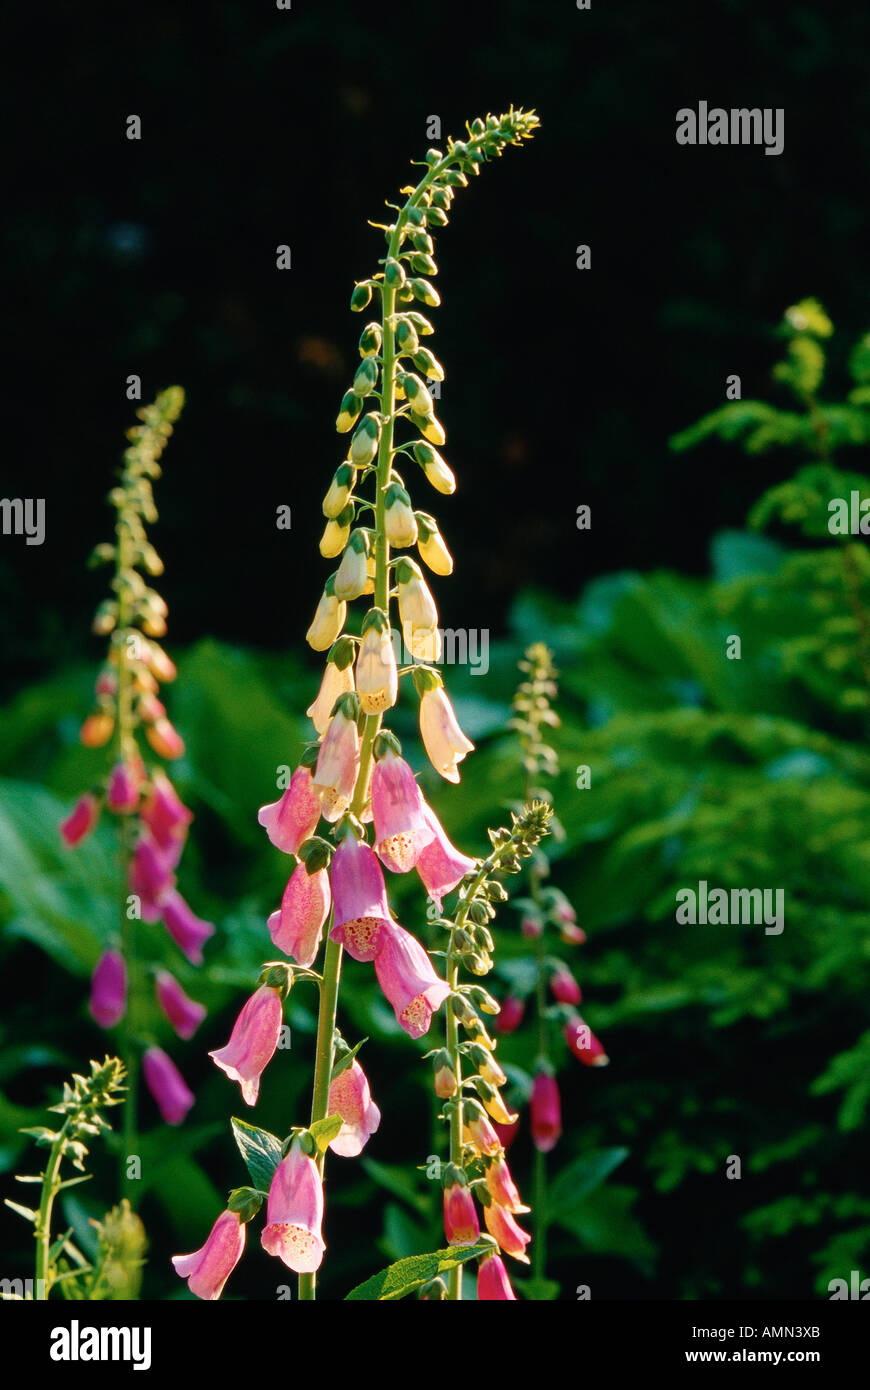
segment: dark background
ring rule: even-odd
[[[101,595],[102,577],[82,570],[91,543],[103,538],[99,507],[132,414],[124,379],[138,372],[146,399],[176,380],[188,393],[153,536],[166,561],[173,643],[209,633],[278,649],[297,639],[328,569],[313,565],[309,534],[330,474],[344,453],[331,424],[356,359],[355,343],[365,318],[347,313],[351,283],[374,270],[382,235],[365,225],[408,177],[408,159],[425,151],[427,116],[440,115],[444,137],[475,115],[515,104],[539,110],[540,135],[464,190],[437,245],[444,299],[433,344],[448,373],[440,411],[461,490],[441,511],[446,537],[464,561],[444,600],[444,623],[498,628],[516,588],[536,582],[573,596],[590,575],[626,567],[704,570],[710,532],[743,521],[748,504],[779,471],[777,458],[750,464],[714,447],[703,467],[667,452],[668,435],[723,399],[725,376],[738,371],[746,396],[766,389],[770,325],[802,294],[818,295],[848,339],[866,326],[866,173],[870,123],[866,74],[870,15],[817,5],[597,3],[586,13],[569,4],[406,5],[400,10],[298,1],[287,13],[265,3],[11,9],[5,27],[4,125],[11,138],[3,175],[8,205],[4,495],[46,497],[48,538],[41,549],[7,537],[0,548],[0,627],[9,689],[82,652],[85,615]],[[702,98],[712,104],[784,107],[785,152],[675,145],[675,111]],[[576,505],[592,505],[592,532],[575,530]],[[292,506],[294,530],[276,531],[275,507]],[[574,268],[578,243],[592,246],[592,271]],[[292,246],[292,271],[275,269],[275,247]],[[126,116],[142,117],[142,141],[125,139]]]

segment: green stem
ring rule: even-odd
[[[41,1301],[47,1300],[50,1292],[50,1267],[51,1225],[54,1200],[58,1190],[57,1181],[69,1122],[65,1121],[52,1146],[43,1176],[40,1203],[35,1230],[36,1247],[35,1270],[35,1298]]]
[[[543,1279],[546,1262],[546,1212],[547,1170],[545,1153],[536,1147],[534,1160],[532,1213],[533,1231],[532,1251],[533,1255],[533,1272],[536,1279]],[[545,1016],[546,1002],[544,933],[536,938],[536,965],[535,994],[538,1055],[545,1060],[548,1055],[548,1042]],[[540,873],[533,867],[530,874],[530,892],[534,901],[539,902]]]
[[[121,1032],[121,1053],[127,1075],[127,1091],[124,1116],[120,1180],[121,1197],[131,1198],[131,1180],[129,1176],[129,1159],[136,1149],[137,1119],[138,1063],[135,1039],[135,1022],[138,999],[138,976],[136,950],[135,921],[127,912],[131,850],[131,828],[129,815],[123,814],[119,823],[119,921],[122,952],[127,970],[128,996]],[[118,646],[117,745],[119,761],[128,763],[136,754],[128,641],[132,614],[130,593],[126,578],[131,565],[129,524],[123,510],[117,521],[118,633],[120,641]]]

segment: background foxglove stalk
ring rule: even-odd
[[[144,1079],[148,1088],[157,1104],[164,1120],[169,1125],[176,1126],[182,1123],[195,1100],[194,1095],[185,1082],[174,1062],[162,1049],[152,1046],[145,1051],[142,1061]]]
[[[380,1124],[381,1112],[372,1100],[368,1081],[360,1064],[354,1058],[351,1065],[334,1077],[330,1089],[328,1113],[340,1115],[343,1124],[337,1136],[328,1145],[335,1154],[347,1157],[355,1157],[360,1154],[371,1136],[376,1132]]]
[[[204,1300],[218,1300],[226,1282],[244,1252],[246,1236],[246,1226],[237,1212],[226,1210],[218,1217],[204,1245],[191,1255],[172,1257],[172,1263],[176,1273],[187,1281],[190,1291],[197,1297]]]
[[[188,996],[178,981],[167,970],[158,970],[155,980],[155,992],[159,1006],[176,1033],[180,1038],[187,1040],[191,1038],[208,1012],[205,1007]]]
[[[106,1029],[115,1026],[124,1015],[127,995],[127,973],[123,956],[117,950],[109,950],[102,955],[94,970],[91,981],[90,1013],[99,1026]]]
[[[185,401],[180,387],[172,387],[137,411],[138,423],[129,431],[119,478],[107,498],[114,512],[114,540],[96,546],[91,563],[112,566],[111,597],[99,605],[92,630],[108,639],[107,653],[94,681],[94,708],[81,727],[80,740],[87,749],[107,748],[97,787],[83,796],[60,830],[67,845],[78,844],[94,827],[102,804],[116,814],[111,827],[117,841],[119,868],[117,891],[119,930],[103,954],[92,979],[91,1012],[101,1026],[121,1025],[119,1044],[129,1081],[120,1160],[121,1191],[134,1198],[138,1187],[126,1158],[137,1153],[137,1081],[141,1050],[152,1025],[142,1017],[153,971],[139,958],[138,941],[146,936],[138,924],[163,918],[170,936],[193,962],[202,960],[202,942],[215,931],[212,925],[197,918],[177,892],[175,872],[184,849],[192,816],[156,757],[176,760],[184,750],[183,739],[169,718],[160,687],[176,679],[176,667],[157,639],[167,632],[167,605],[152,583],[164,566],[146,531],[157,518],[152,484],[161,476],[160,460]],[[181,1123],[194,1097],[165,1051],[152,1045],[141,1057],[147,1081],[168,1124]],[[179,1035],[189,1037],[205,1013],[162,968],[158,967],[156,989],[163,1013]],[[167,940],[166,953],[174,955],[175,945]]]
[[[289,785],[280,800],[274,803],[261,807],[258,813],[258,822],[265,829],[271,843],[286,854],[297,855],[301,843],[312,835],[319,821],[321,813],[320,801],[314,788],[310,768],[301,764],[293,773]]]
[[[243,1007],[233,1027],[229,1042],[222,1048],[209,1054],[218,1066],[232,1079],[240,1082],[243,1100],[249,1105],[255,1105],[258,1096],[261,1076],[277,1049],[283,1018],[282,1001],[278,990],[263,984]]]
[[[269,1190],[266,1225],[261,1236],[262,1247],[270,1254],[278,1257],[288,1267],[298,1273],[314,1273],[321,1264],[325,1248],[321,1233],[323,1210],[322,1182],[316,1163],[304,1153],[298,1141],[294,1141],[287,1156],[277,1166]]]

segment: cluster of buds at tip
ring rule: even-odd
[[[111,760],[100,783],[82,795],[59,831],[70,848],[81,843],[93,831],[104,807],[117,818],[128,871],[123,893],[137,896],[141,916],[149,922],[162,919],[171,938],[191,963],[201,963],[203,942],[215,931],[211,924],[196,917],[177,890],[175,870],[182,855],[192,814],[180,799],[167,774],[151,757],[174,760],[184,754],[184,744],[159,697],[160,686],[175,679],[176,667],[157,640],[166,634],[167,606],[148,580],[163,573],[163,564],[145,529],[157,519],[152,483],[161,475],[160,458],[185,401],[181,389],[173,386],[137,412],[141,423],[129,430],[119,481],[108,496],[116,514],[115,541],[96,546],[91,563],[113,565],[112,598],[99,606],[93,630],[109,638],[108,657],[95,682],[95,708],[82,725],[80,741],[92,750],[112,745]],[[96,1022],[105,1029],[117,1025],[128,1010],[128,990],[137,986],[120,946],[112,943],[100,957],[92,973],[90,1011]],[[161,1048],[151,1046],[143,1055],[144,1076],[165,1121],[180,1124],[195,1099],[171,1059]],[[206,1013],[167,969],[155,972],[155,997],[164,1016],[179,1037],[189,1040]]]

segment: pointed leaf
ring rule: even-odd
[[[425,1254],[412,1256],[398,1261],[355,1287],[346,1297],[346,1301],[392,1301],[404,1297],[435,1277],[471,1260],[493,1252],[496,1247],[492,1241],[485,1241],[470,1247],[455,1247]]]
[[[268,1190],[274,1173],[282,1157],[282,1143],[276,1136],[233,1116],[231,1123],[234,1137],[255,1187],[262,1190]]]
[[[309,1131],[315,1142],[320,1152],[325,1153],[329,1144],[339,1133],[343,1123],[340,1115],[334,1114],[313,1123],[310,1127]]]

